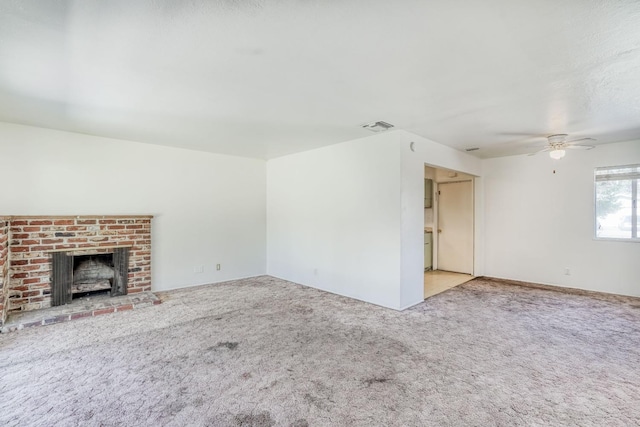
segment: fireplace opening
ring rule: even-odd
[[[94,255],[82,255],[73,257],[73,277],[71,289],[72,298],[75,298],[109,292],[113,284],[114,274],[113,254],[96,254]]]
[[[127,294],[129,261],[129,247],[118,247],[107,253],[96,253],[88,255],[76,255],[71,252],[52,252],[51,306],[57,306],[71,303],[74,298],[105,292],[109,292],[112,297]]]

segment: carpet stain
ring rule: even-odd
[[[93,410],[91,410],[86,413],[83,418],[85,422],[90,420],[94,417],[94,413]]]
[[[238,347],[239,343],[237,342],[219,342],[214,346],[209,348],[208,350],[214,350],[220,348],[225,348],[229,350],[234,350]]]
[[[298,305],[293,307],[292,306],[291,311],[294,313],[299,314],[306,315],[310,314],[314,312],[313,308],[305,306]]]
[[[370,386],[374,384],[379,384],[387,382],[391,380],[387,378],[381,378],[373,377],[375,378],[371,378],[364,380],[364,383],[368,385],[366,386]]]
[[[182,411],[187,405],[183,402],[172,402],[172,403],[168,405],[164,408],[163,413],[166,416],[172,416]]]
[[[256,414],[239,414],[234,417],[235,425],[239,427],[270,427],[275,425],[275,422],[272,418],[270,412],[263,412]]]
[[[307,392],[304,396],[304,400],[320,409],[321,410],[328,410],[331,406],[331,405],[327,403],[334,403],[334,402],[327,398],[325,398],[314,396],[308,393]]]
[[[209,427],[271,427],[277,424],[268,411],[262,411],[264,412],[252,413],[243,413],[235,414],[228,413],[218,414],[206,421],[205,425]]]

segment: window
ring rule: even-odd
[[[637,203],[640,189],[640,165],[629,165],[627,166],[603,167],[595,169],[595,196],[596,238],[635,240],[639,241],[640,217]]]

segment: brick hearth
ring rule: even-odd
[[[52,253],[61,251],[76,254],[95,254],[112,252],[115,247],[129,247],[128,286],[128,294],[151,291],[151,216],[11,216],[0,218],[0,307],[2,315],[0,324],[4,323],[7,315],[50,307],[51,297]]]
[[[19,312],[15,312],[7,318],[5,324],[0,329],[1,334],[38,326],[42,326],[118,312],[127,311],[156,305],[161,303],[161,299],[151,292],[140,292],[130,295],[120,296],[112,298],[103,294],[80,298],[71,304],[37,310]]]

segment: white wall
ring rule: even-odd
[[[548,156],[519,156],[482,160],[404,131],[395,131],[271,160],[265,161],[198,152],[10,124],[0,123],[1,189],[0,215],[74,215],[153,214],[153,290],[162,290],[268,273],[285,279],[392,308],[403,308],[422,301],[423,228],[424,224],[423,191],[424,163],[479,176],[475,181],[476,243],[475,274],[640,296],[639,244],[593,240],[593,168],[640,162],[640,141],[604,145],[588,152],[570,151],[563,160],[553,162]],[[194,273],[194,266],[204,265],[204,273]],[[215,263],[222,263],[222,271],[215,271]],[[571,276],[564,275],[565,268],[571,268]],[[408,149],[413,140],[415,151]]]
[[[418,303],[424,299],[424,207],[423,203],[425,163],[437,167],[458,171],[476,176],[481,175],[482,166],[481,160],[460,151],[445,146],[405,131],[398,131],[400,135],[399,147],[401,152],[402,183],[401,200],[402,209],[401,250],[401,308],[405,308]],[[483,270],[483,256],[482,252],[483,240],[483,208],[482,179],[475,178],[475,219],[476,223],[474,243],[475,250],[474,269],[474,274],[481,275]],[[414,152],[410,148],[410,142],[414,142]]]
[[[213,154],[4,123],[0,123],[0,156],[2,160],[0,171],[0,214],[15,215],[76,215],[151,214],[155,216],[152,223],[152,290],[162,290],[264,274],[266,270],[266,180],[265,161]],[[204,273],[194,273],[194,267],[204,265]],[[220,271],[214,270],[217,263],[223,265]]]
[[[313,287],[395,309],[400,308],[400,152],[398,146],[400,132],[394,131],[267,161],[267,179],[268,257],[267,270],[268,274]]]
[[[640,140],[631,142],[601,145],[589,151],[568,150],[565,158],[555,161],[546,155],[506,157],[484,160],[484,168],[486,201],[486,255],[485,274],[490,276],[628,295],[640,296],[640,243],[594,240],[594,167],[640,163]],[[569,268],[572,275],[564,275],[565,268]]]
[[[396,309],[403,309],[423,300],[424,240],[424,163],[478,175],[481,170],[481,160],[404,131],[398,130],[386,133],[272,160],[267,163],[267,207],[268,229],[267,270],[269,274],[299,283]],[[414,144],[415,152],[409,150],[411,140]]]

